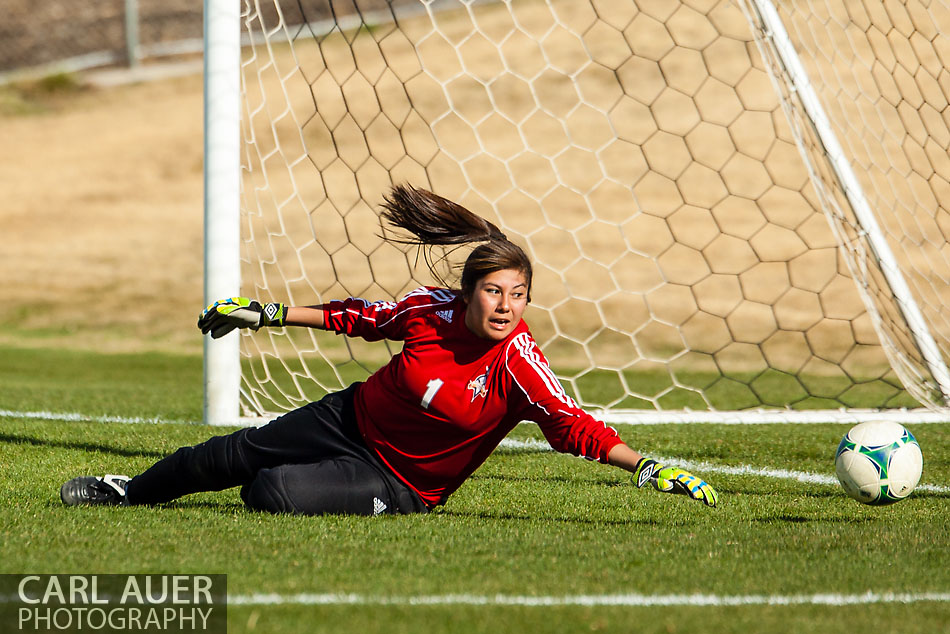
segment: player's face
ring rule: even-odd
[[[466,297],[467,307],[465,325],[477,336],[488,340],[500,341],[507,337],[520,322],[527,303],[528,288],[524,274],[519,271],[511,269],[504,269],[486,275],[477,281],[470,297]]]

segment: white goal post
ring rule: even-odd
[[[775,3],[767,0],[261,0],[206,0],[206,301],[235,294],[305,305],[348,296],[387,301],[431,280],[415,252],[387,242],[376,209],[391,185],[406,182],[429,188],[489,218],[529,251],[536,265],[535,290],[526,318],[560,379],[582,405],[608,421],[787,422],[950,419],[947,354],[950,349],[950,123],[950,10],[945,1]],[[398,348],[291,329],[271,329],[206,343],[205,421],[215,425],[267,418],[367,376]]]
[[[241,142],[240,130],[241,80],[241,14],[239,4],[233,0],[204,0],[204,214],[204,297],[206,305],[220,298],[240,295],[241,286],[240,246]],[[213,424],[232,424],[240,418],[239,395],[241,375],[239,340],[235,337],[213,340],[208,336],[204,342],[204,421]]]

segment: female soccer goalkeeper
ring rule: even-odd
[[[530,299],[533,267],[523,250],[508,240],[498,228],[459,205],[424,190],[399,185],[384,202],[383,218],[412,235],[406,241],[423,247],[477,243],[463,266],[459,290],[423,286],[396,302],[368,302],[357,297],[306,308],[234,298],[217,301],[203,311],[197,325],[216,339],[239,327],[304,326],[373,341],[385,338],[404,342],[402,351],[366,380],[282,416],[262,427],[245,429],[176,451],[138,476],[79,477],[64,483],[60,495],[65,504],[157,504],[191,493],[241,486],[241,497],[250,509],[305,514],[344,513],[365,515],[424,512],[443,503],[484,462],[503,438],[523,419],[536,422],[554,449],[629,470],[638,488],[649,482],[659,491],[683,494],[715,507],[718,497],[712,486],[685,471],[645,458],[622,442],[615,430],[589,416],[564,392],[521,317]]]

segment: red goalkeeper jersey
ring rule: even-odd
[[[418,493],[429,506],[441,505],[487,458],[507,434],[523,419],[537,423],[553,449],[606,463],[609,450],[621,442],[616,432],[581,409],[565,392],[522,320],[507,338],[498,342],[478,338],[464,324],[466,305],[458,293],[444,289],[423,287],[409,293],[398,302],[370,302],[356,297],[329,303],[324,310],[327,329],[372,341],[384,339],[404,341],[403,350],[361,385],[354,399],[358,424],[366,443],[395,474]]]

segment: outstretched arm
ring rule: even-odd
[[[632,473],[636,486],[643,487],[648,481],[659,491],[687,495],[693,499],[701,500],[708,506],[715,507],[718,502],[718,494],[713,487],[701,479],[682,469],[666,466],[653,460],[644,457],[624,444],[618,444],[612,448],[608,454],[608,464],[621,468]]]
[[[255,331],[266,326],[299,326],[326,329],[323,305],[300,307],[287,306],[280,303],[268,303],[262,304],[258,301],[240,297],[233,297],[214,302],[199,315],[198,326],[204,334],[210,333],[213,339],[217,339],[237,328],[249,328]]]
[[[621,468],[632,473],[635,472],[639,463],[643,458],[641,454],[635,451],[625,444],[618,444],[612,448],[608,454],[608,464]]]
[[[621,468],[632,473],[637,487],[643,487],[648,481],[660,492],[685,494],[710,506],[716,506],[718,499],[716,491],[704,481],[681,469],[666,466],[643,456],[622,442],[614,429],[595,419],[585,411],[566,393],[530,334],[526,332],[516,336],[506,350],[506,368],[532,407],[525,408],[524,417],[537,423],[548,441],[555,450],[582,456]]]
[[[369,341],[377,341],[382,339],[401,340],[405,338],[404,328],[408,317],[415,310],[431,306],[447,304],[455,301],[456,295],[448,291],[423,287],[410,292],[398,302],[384,301],[370,302],[364,299],[355,297],[310,306],[290,306],[280,303],[263,303],[247,298],[235,297],[218,300],[207,307],[200,315],[198,325],[202,332],[217,339],[238,328],[256,330],[270,326],[278,327],[294,326],[328,330],[351,337],[359,337]]]
[[[326,329],[325,316],[325,305],[315,305],[302,307],[294,306],[287,307],[287,312],[285,321],[285,325],[305,327],[320,329]]]

